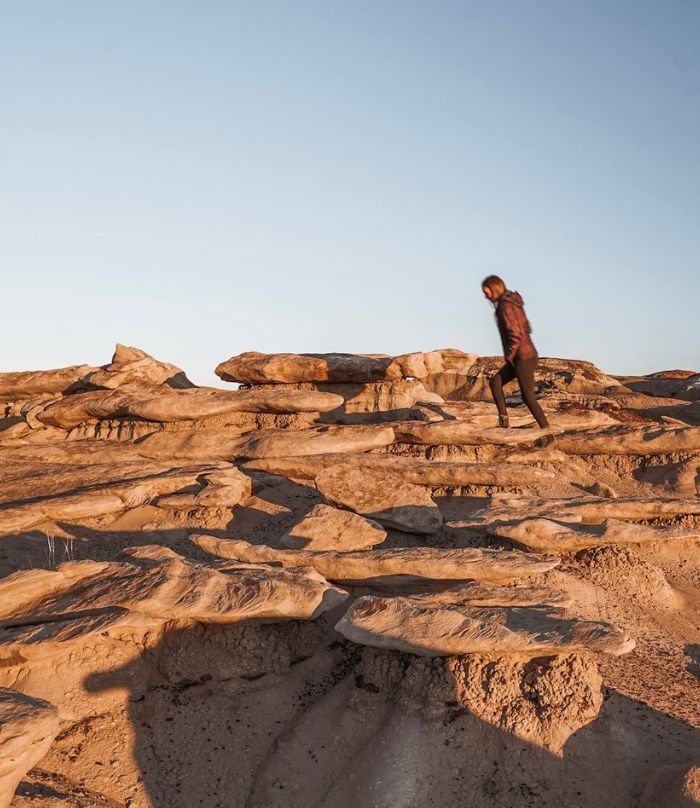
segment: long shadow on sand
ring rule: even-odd
[[[134,752],[144,793],[153,808],[359,808],[444,806],[570,808],[636,808],[650,772],[665,765],[690,765],[700,757],[700,738],[697,730],[618,693],[610,692],[597,719],[570,737],[561,757],[491,726],[447,698],[436,704],[431,684],[433,663],[410,655],[366,650],[333,637],[331,619],[316,623],[246,624],[174,628],[143,656],[112,672],[89,676],[84,684],[92,693],[127,686],[129,717],[135,733]],[[372,665],[363,664],[363,654],[371,655]],[[415,698],[406,700],[405,685]]]

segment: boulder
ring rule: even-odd
[[[303,549],[311,551],[335,550],[343,552],[368,549],[383,542],[387,534],[379,524],[356,514],[323,504],[319,504],[299,522],[295,525],[280,540],[283,545],[292,549]]]
[[[159,507],[177,510],[205,507],[212,508],[232,508],[244,501],[252,495],[252,482],[250,478],[235,468],[231,468],[202,475],[204,485],[202,489],[195,493],[181,493],[159,498],[156,503]]]
[[[427,547],[383,549],[345,553],[333,552],[312,552],[301,550],[280,550],[239,540],[219,539],[213,536],[195,534],[189,538],[207,553],[243,562],[281,564],[285,567],[312,567],[329,580],[372,583],[395,583],[428,580],[475,580],[490,583],[502,583],[550,571],[559,563],[559,559],[522,553],[474,548],[442,550]]]
[[[590,651],[618,656],[630,652],[636,644],[626,634],[608,623],[564,618],[562,614],[546,609],[522,607],[499,607],[483,608],[433,600],[429,604],[418,598],[364,596],[355,601],[336,626],[336,630],[352,642],[430,657],[455,656],[474,653],[487,654],[511,654],[534,657],[583,651]]]
[[[442,516],[437,506],[425,488],[404,482],[399,474],[388,475],[380,472],[371,473],[368,469],[352,469],[342,464],[322,470],[315,478],[315,487],[328,501],[349,509],[384,526],[412,533],[429,534],[437,532],[442,526]]]
[[[4,688],[0,688],[0,808],[9,808],[16,789],[26,773],[36,765],[47,753],[60,728],[60,720],[57,708],[42,699],[33,698],[22,693]]]

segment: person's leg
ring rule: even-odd
[[[515,369],[524,402],[541,428],[547,428],[549,424],[546,417],[537,400],[535,394],[534,374],[538,359],[533,357],[533,359],[521,360],[515,362]]]
[[[505,363],[495,375],[490,379],[489,384],[498,411],[500,424],[503,425],[503,419],[507,419],[507,411],[503,389],[503,385],[509,383],[517,376],[513,367],[510,363]]]

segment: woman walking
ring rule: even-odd
[[[503,388],[504,385],[517,378],[524,402],[541,428],[546,428],[550,425],[535,396],[534,374],[538,361],[538,354],[530,336],[531,326],[525,314],[522,297],[519,293],[507,290],[504,281],[496,275],[489,275],[482,283],[482,290],[486,298],[494,304],[495,314],[504,352],[505,364],[490,380],[490,388],[498,410],[500,427],[508,428],[509,424]]]

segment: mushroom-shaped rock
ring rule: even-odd
[[[418,534],[431,534],[440,530],[443,520],[439,509],[425,488],[405,482],[398,474],[371,473],[366,469],[352,469],[340,464],[320,472],[315,479],[316,488],[329,501],[347,508],[367,518],[374,520],[387,527]]]
[[[281,539],[281,543],[292,549],[303,549],[311,551],[332,550],[343,552],[367,549],[383,542],[386,537],[386,533],[379,524],[356,514],[323,504],[318,504]]]
[[[388,583],[411,582],[418,580],[474,580],[491,583],[501,583],[546,572],[557,566],[560,559],[523,553],[474,548],[441,550],[427,547],[413,548],[382,549],[344,553],[328,551],[280,550],[239,540],[223,539],[198,533],[189,538],[207,553],[243,562],[280,564],[284,567],[312,567],[327,579],[336,581]]]
[[[12,690],[0,688],[0,808],[9,808],[16,788],[25,774],[37,764],[45,755],[59,731],[60,721],[57,709],[46,701]]]
[[[335,629],[355,643],[408,652],[424,656],[455,656],[469,653],[508,654],[531,656],[566,653],[574,651],[594,651],[617,656],[632,651],[635,643],[621,631],[604,622],[567,619],[551,610],[526,607],[500,607],[482,608],[452,603],[442,603],[436,598],[427,603],[417,598],[400,597],[386,598],[364,596],[355,601],[338,623]]]
[[[248,352],[233,357],[217,366],[216,373],[223,381],[250,383],[281,383],[326,382],[369,383],[406,377],[421,377],[427,375],[429,367],[433,373],[441,364],[440,352],[416,353],[395,357],[383,355],[361,355],[341,353],[311,354],[264,354],[256,352]]]

